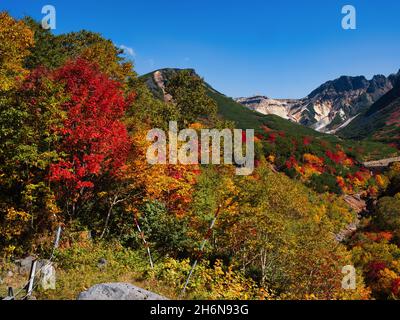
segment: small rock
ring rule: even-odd
[[[14,273],[10,270],[8,270],[7,273],[6,277],[7,276],[9,278],[13,277],[14,275]]]
[[[99,258],[98,265],[97,263],[98,268],[103,269],[107,266],[107,260],[105,258],[101,258],[100,260]]]
[[[77,300],[168,300],[164,297],[130,284],[128,283],[106,283],[96,285],[83,292],[78,295]]]

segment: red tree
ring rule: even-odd
[[[77,59],[68,63],[53,73],[53,78],[64,85],[66,93],[70,96],[70,100],[62,105],[67,115],[61,130],[62,140],[61,149],[67,156],[61,161],[51,166],[50,171],[50,181],[61,183],[64,190],[71,194],[77,194],[85,188],[92,188],[96,178],[106,174],[116,176],[126,161],[129,150],[129,137],[126,129],[121,120],[125,109],[130,100],[125,98],[124,93],[119,83],[110,79],[107,75],[100,72],[96,66],[83,59]]]

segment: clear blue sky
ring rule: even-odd
[[[277,98],[295,98],[302,97],[324,82],[342,75],[364,75],[369,78],[374,74],[390,74],[400,69],[400,0],[352,0],[344,1],[334,0],[248,1],[224,0],[147,0],[143,1],[125,0],[104,1],[100,0],[0,0],[0,10],[8,10],[16,19],[28,14],[40,21],[43,16],[41,12],[42,5],[53,4],[57,11],[57,25],[56,34],[85,29],[98,32],[113,40],[115,44],[132,48],[135,53],[134,59],[136,71],[141,74],[163,67],[192,67],[214,87],[227,95],[235,97],[262,94]],[[357,30],[342,30],[341,25],[341,7],[347,4],[354,5],[357,10]]]

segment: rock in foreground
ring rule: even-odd
[[[77,300],[167,300],[167,298],[135,286],[128,283],[105,283],[103,284],[99,284],[92,287],[87,290],[82,292],[78,295]]]

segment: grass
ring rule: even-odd
[[[174,300],[179,299],[255,299],[264,298],[263,294],[251,279],[245,278],[243,274],[225,267],[218,260],[213,267],[206,261],[200,261],[193,274],[185,296],[180,298],[180,293],[191,268],[191,263],[189,259],[179,260],[173,259],[167,256],[157,259],[157,253],[153,252],[155,261],[154,270],[150,268],[146,252],[140,249],[134,250],[124,247],[117,242],[108,243],[102,242],[92,242],[88,240],[86,242],[73,244],[71,247],[60,249],[55,256],[54,265],[56,272],[56,290],[35,289],[33,296],[40,300],[75,300],[80,293],[97,284],[113,282],[123,282],[132,284]],[[8,277],[7,282],[0,285],[0,296],[6,296],[8,285],[18,289],[26,283],[27,277],[15,273],[13,277]],[[105,266],[99,266],[99,259],[105,259],[107,262]],[[3,271],[12,265],[0,264]],[[24,293],[16,298],[22,298]]]
[[[165,286],[161,283],[146,276],[150,269],[146,258],[141,252],[127,249],[116,243],[111,244],[101,243],[88,243],[76,245],[67,249],[62,249],[58,251],[55,259],[56,277],[56,290],[45,290],[38,288],[33,295],[40,300],[75,300],[80,292],[84,291],[96,284],[111,282],[127,282],[163,295],[173,298],[175,294],[170,286]],[[28,276],[18,274],[16,271],[12,277],[7,278],[7,281],[0,285],[0,296],[6,296],[8,286],[15,288],[20,288],[26,283]],[[98,267],[98,261],[102,258],[106,259],[108,264],[103,268]],[[2,265],[4,270],[11,266]],[[17,297],[22,298],[23,293]]]

